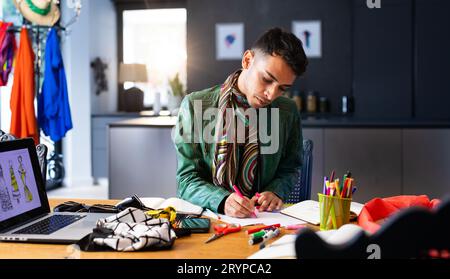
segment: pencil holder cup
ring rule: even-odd
[[[319,199],[320,223],[320,230],[326,230],[337,229],[343,225],[349,223],[350,212],[351,198],[344,198],[333,196],[324,195],[319,193],[318,195]]]

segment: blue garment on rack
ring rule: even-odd
[[[73,128],[69,104],[66,77],[57,33],[55,29],[52,27],[48,34],[45,52],[45,68],[44,79],[41,93],[38,99],[38,121],[39,125],[45,134],[50,137],[52,141],[56,142],[63,138],[68,130]]]

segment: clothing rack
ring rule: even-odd
[[[59,23],[52,26],[48,26],[36,25],[32,24],[24,18],[22,25],[12,25],[8,27],[7,31],[9,32],[20,33],[23,27],[24,27],[33,33],[33,37],[35,46],[35,51],[37,59],[35,59],[35,98],[37,98],[41,92],[40,92],[42,56],[42,49],[41,36],[46,30],[50,30],[50,28],[55,28],[61,31],[66,31],[66,27],[61,26]],[[46,169],[52,169],[56,176],[61,175],[62,177],[56,181],[51,179],[46,181],[46,189],[48,190],[60,187],[62,186],[62,180],[64,177],[64,169],[62,155],[62,141],[53,142],[54,146],[54,152],[52,156],[48,159],[47,164],[53,166]]]
[[[36,25],[28,24],[24,24],[20,26],[14,25],[9,26],[7,30],[9,32],[16,32],[16,33],[20,32],[23,27],[34,31],[35,30],[39,31],[39,29],[46,29],[55,28],[59,30],[65,31],[66,29],[66,28],[60,25],[48,26]]]
[[[59,24],[52,26],[33,25],[24,18],[23,20],[23,24],[19,26],[17,25],[12,25],[8,27],[7,31],[9,32],[20,33],[23,27],[24,27],[34,33],[35,35],[36,53],[37,59],[35,63],[35,84],[37,85],[35,88],[36,92],[35,93],[36,98],[40,93],[40,73],[42,62],[41,34],[43,33],[43,30],[48,30],[51,28],[55,28],[58,30],[64,31],[67,29]]]
[[[41,86],[40,87],[41,76],[42,54],[41,33],[42,35],[47,29],[54,28],[66,35],[70,32],[68,27],[76,22],[80,17],[82,5],[81,4],[81,0],[75,0],[66,2],[69,8],[74,10],[74,15],[63,26],[60,18],[53,27],[31,24],[24,16],[21,26],[15,25],[10,26],[7,30],[9,32],[19,33],[24,26],[33,33],[35,47],[32,48],[35,49],[37,59],[35,61],[35,98],[39,97]],[[51,179],[46,181],[46,189],[49,190],[54,188],[61,187],[65,172],[64,170],[62,150],[62,140],[53,143],[54,147],[54,151],[51,157],[47,161],[47,163],[49,172]],[[58,7],[60,8],[60,3],[57,3]],[[38,127],[39,133],[41,129]]]

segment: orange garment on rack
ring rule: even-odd
[[[12,114],[11,121],[10,133],[20,138],[28,137],[32,137],[37,145],[39,142],[37,123],[34,106],[35,94],[34,58],[34,54],[28,32],[26,28],[22,28],[20,35],[20,43],[16,58],[12,91],[11,93],[10,106]]]

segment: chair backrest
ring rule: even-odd
[[[46,182],[47,164],[47,155],[48,149],[46,145],[42,144],[38,144],[36,147],[36,150],[39,163],[44,183]],[[0,142],[5,141],[16,140],[17,138],[11,134],[8,134],[1,130],[0,131]]]
[[[312,140],[308,139],[303,139],[303,162],[302,166],[299,170],[299,174],[297,182],[294,187],[287,200],[286,199],[286,203],[297,203],[304,200],[309,200],[311,196],[311,189],[312,167],[313,157],[312,153],[313,149],[313,144]]]

